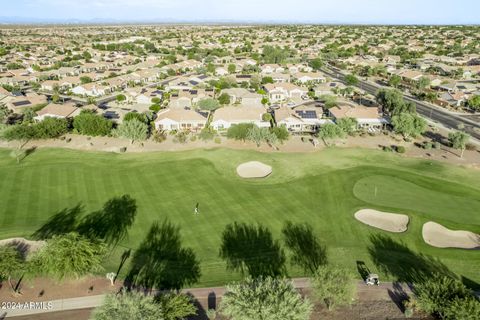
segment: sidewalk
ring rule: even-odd
[[[29,305],[28,303],[24,308],[19,308],[7,310],[3,309],[0,313],[0,319],[21,316],[36,315],[44,313],[94,308],[100,306],[103,302],[105,295],[89,296],[63,299]],[[358,281],[357,292],[360,301],[392,300],[389,292],[395,291],[396,286],[392,282],[383,283],[379,286],[366,286],[362,281]],[[208,308],[212,304],[217,305],[220,297],[221,300],[225,292],[225,287],[211,287],[209,288],[193,288],[181,290],[183,293],[191,295],[203,306]],[[308,278],[297,278],[293,279],[294,287],[298,289],[306,289],[310,288],[310,282]],[[409,294],[412,292],[403,284],[402,289],[405,293]]]

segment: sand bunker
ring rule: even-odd
[[[240,177],[245,178],[262,178],[267,176],[271,174],[272,170],[272,167],[257,161],[250,161],[252,162],[247,162],[239,165],[237,168],[237,173]]]
[[[26,257],[30,254],[37,251],[42,248],[45,244],[45,241],[34,241],[28,240],[24,238],[10,238],[8,239],[0,240],[0,246],[10,245],[15,247],[21,252],[24,257]]]
[[[480,235],[472,232],[460,230],[451,230],[437,223],[431,221],[424,224],[422,230],[422,235],[425,242],[430,245],[435,247],[442,248],[451,248],[474,249],[480,249]]]
[[[378,228],[386,231],[398,233],[406,231],[408,226],[409,218],[407,215],[401,214],[388,213],[375,210],[371,209],[363,209],[355,212],[355,218],[359,221],[370,226]]]

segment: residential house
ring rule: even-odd
[[[295,79],[299,82],[303,84],[308,83],[322,83],[326,82],[326,78],[320,73],[299,73],[295,74]]]
[[[190,109],[165,109],[157,113],[157,117],[155,121],[155,128],[158,130],[164,130],[168,131],[177,130],[181,130],[198,131],[202,129],[206,126],[207,120],[206,115]]]
[[[226,69],[228,68],[222,67],[217,67],[215,70],[215,74],[219,76],[224,76],[229,74],[228,70]]]
[[[263,121],[262,116],[266,111],[264,107],[256,105],[251,105],[247,106],[228,106],[221,108],[217,109],[213,115],[212,121],[210,125],[212,127],[216,130],[224,130],[230,128],[233,124],[248,123],[252,123],[260,127],[270,127],[270,123]]]
[[[347,87],[343,84],[339,82],[329,82],[327,83],[322,83],[318,85],[314,88],[314,92],[316,97],[320,97],[326,95],[335,95],[334,91]]]
[[[267,75],[272,78],[275,84],[276,83],[283,83],[290,82],[291,80],[291,75],[288,73],[273,73]]]
[[[317,132],[320,126],[326,123],[331,123],[331,121],[327,119],[322,119],[323,109],[319,107],[309,106],[300,106],[292,109],[286,106],[282,106],[275,110],[274,113],[275,119],[277,126],[285,126],[288,131],[292,133],[313,133]]]
[[[390,122],[385,118],[382,115],[377,107],[367,107],[360,105],[356,105],[344,103],[337,106],[329,109],[329,114],[335,122],[340,119],[345,118],[355,118],[358,124],[358,128],[373,129],[380,129]]]
[[[11,95],[4,98],[3,100],[8,109],[9,109],[16,113],[21,113],[24,109],[33,107],[47,103],[47,97],[44,95],[39,95],[33,92],[30,92],[25,95],[15,96]]]
[[[46,106],[37,112],[37,116],[33,118],[38,121],[43,121],[46,117],[59,118],[72,118],[79,114],[80,114],[81,109],[71,104],[65,104],[63,105],[51,103]]]
[[[261,74],[266,75],[264,74],[281,73],[285,72],[285,68],[283,66],[276,64],[267,64],[260,66],[261,72]]]
[[[231,104],[257,105],[261,105],[261,101],[263,96],[261,95],[243,88],[229,88],[231,89],[226,89],[222,90],[222,93],[226,93],[230,96]]]
[[[172,94],[170,100],[170,108],[181,108],[190,107],[194,105],[199,101],[206,98],[214,98],[214,91],[211,89],[184,89],[186,90],[181,90],[176,93]]]
[[[295,85],[291,83],[279,83],[277,84],[266,84],[264,87],[266,91],[271,102],[276,103],[274,102],[279,102],[284,101],[290,99],[300,99],[308,93],[308,90]]]
[[[440,96],[435,102],[440,105],[445,107],[447,106],[456,107],[460,107],[464,101],[465,102],[467,100],[466,96],[464,92],[453,92],[449,91],[441,94]]]
[[[421,72],[414,70],[404,70],[398,73],[398,75],[405,81],[412,83],[417,81],[425,75]]]
[[[111,88],[98,83],[92,82],[94,83],[89,83],[80,85],[73,88],[72,91],[75,94],[85,96],[96,97],[105,95],[111,92]]]

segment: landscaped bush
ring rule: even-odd
[[[95,136],[105,136],[110,134],[113,124],[111,121],[103,117],[92,112],[86,111],[82,111],[81,114],[75,117],[73,122],[73,126],[75,130],[79,133],[84,135]]]
[[[227,137],[230,139],[240,140],[244,141],[248,139],[247,138],[249,130],[256,126],[254,124],[248,123],[242,123],[234,125],[233,125],[228,129],[227,133]]]
[[[34,125],[35,131],[35,137],[39,139],[43,139],[56,138],[68,132],[68,123],[66,119],[56,118],[45,118],[44,120]]]
[[[383,146],[382,149],[383,151],[388,152],[392,152],[393,150],[393,148],[389,146]]]
[[[433,144],[433,148],[438,150],[442,147],[441,146],[440,142],[434,142]]]
[[[420,283],[415,284],[414,288],[414,292],[416,296],[416,306],[421,310],[442,319],[478,319],[475,315],[480,313],[480,302],[474,296],[470,290],[459,280],[445,276],[438,275]]]
[[[206,128],[202,129],[198,136],[200,140],[205,141],[211,140],[215,137],[216,133],[216,131],[212,128]]]
[[[188,135],[188,132],[183,131],[179,131],[175,136],[173,140],[173,142],[178,143],[186,143]]]
[[[433,146],[431,142],[426,142],[423,144],[423,148],[426,150],[428,150],[432,149]]]
[[[279,127],[275,127],[271,128],[272,133],[275,134],[275,135],[280,142],[281,142],[285,141],[289,139],[289,133],[285,126],[281,126]]]
[[[152,137],[155,142],[159,143],[164,142],[167,138],[167,133],[163,130],[157,130],[153,133]]]
[[[215,137],[214,141],[216,144],[220,144],[221,142],[221,138],[219,137]]]
[[[157,112],[161,110],[162,107],[158,104],[153,104],[149,107],[149,111],[150,110],[154,112]]]
[[[64,134],[68,132],[68,123],[66,119],[56,118],[46,118],[42,121],[31,125],[25,124],[15,125],[9,127],[2,132],[2,137],[7,140],[21,140],[40,139],[44,139],[57,138]]]
[[[396,149],[397,152],[402,154],[406,152],[406,148],[403,146],[397,146]]]
[[[134,112],[130,112],[126,114],[125,115],[123,119],[124,122],[134,120],[138,120],[138,121],[146,123],[147,121],[146,115],[142,113]]]

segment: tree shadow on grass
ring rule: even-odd
[[[77,227],[77,231],[83,235],[92,238],[102,239],[107,243],[111,245],[116,245],[120,241],[126,237],[128,228],[133,224],[137,211],[136,200],[127,195],[123,195],[123,196],[110,199],[103,206],[102,210],[91,213],[84,218]]]
[[[471,279],[464,276],[461,276],[461,280],[464,285],[469,288],[473,290],[480,291],[480,283],[477,282]]]
[[[181,245],[180,233],[179,228],[173,225],[166,219],[162,224],[154,223],[150,229],[146,237],[134,253],[132,258],[130,270],[125,280],[128,287],[142,287],[149,290],[153,289],[166,290],[178,290],[186,285],[190,285],[196,283],[200,277],[200,266],[193,250],[189,248],[183,248]]]
[[[312,274],[322,265],[327,264],[327,251],[326,246],[322,245],[314,233],[312,227],[307,224],[294,224],[288,220],[282,230],[284,241],[286,246],[292,253],[291,260],[292,264],[297,265],[304,269],[304,271]]]
[[[368,249],[370,255],[372,260],[380,270],[387,274],[397,278],[398,281],[405,282],[409,284],[422,282],[429,278],[433,277],[437,275],[456,276],[440,261],[430,256],[414,252],[403,243],[395,240],[387,236],[381,235],[370,235],[371,244]]]
[[[278,241],[274,241],[271,232],[265,227],[258,225],[258,226],[235,222],[226,226],[222,236],[222,242],[219,254],[221,258],[226,261],[228,269],[248,274],[254,278],[262,276],[270,276],[275,277],[285,274],[285,254]]]
[[[82,204],[79,204],[74,207],[70,208],[66,208],[62,210],[54,215],[41,227],[32,234],[33,238],[38,239],[49,239],[53,237],[53,236],[65,234],[76,230],[77,220],[78,216],[83,212],[83,208]]]
[[[103,240],[110,245],[117,245],[119,241],[125,238],[129,229],[133,223],[137,212],[136,200],[127,195],[110,199],[106,202],[101,210],[90,213],[80,220],[79,219],[85,208],[80,204],[72,208],[66,208],[52,216],[44,225],[34,232],[33,237],[36,239],[49,239],[56,235],[60,235],[75,231],[82,235],[90,238]]]

